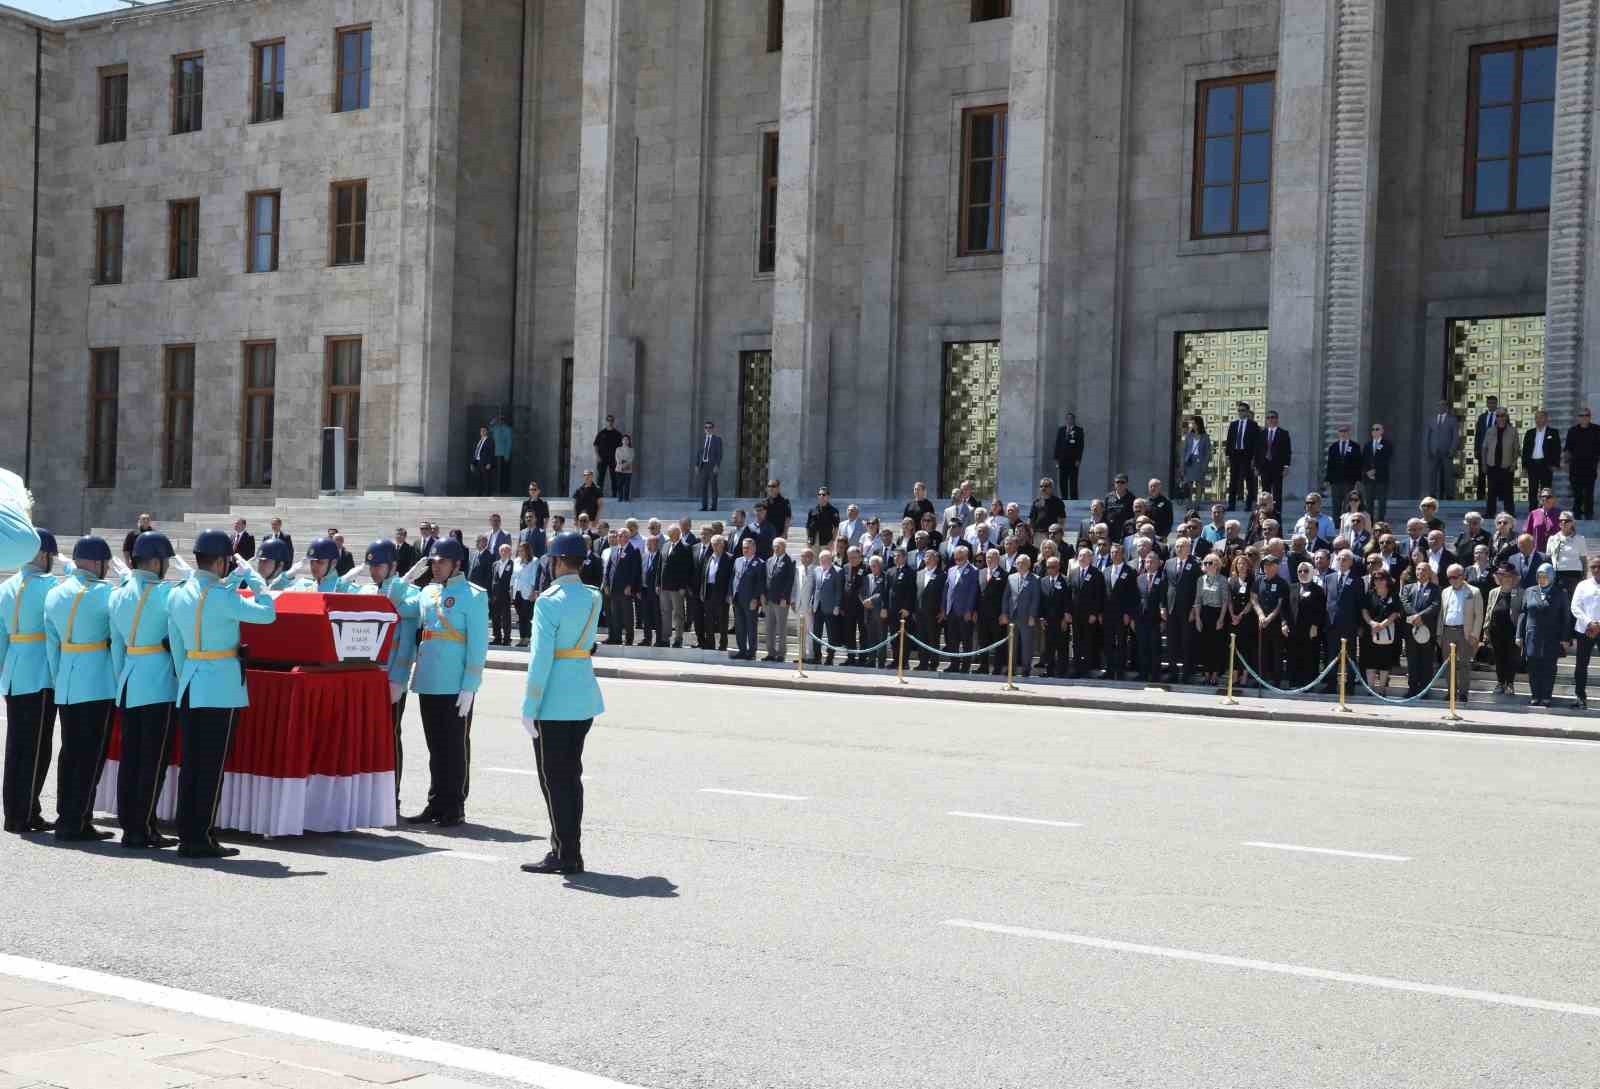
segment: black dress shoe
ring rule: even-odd
[[[149,847],[156,849],[160,849],[169,848],[175,845],[178,841],[171,837],[153,831],[146,836]]]
[[[583,872],[584,866],[581,857],[567,861],[562,860],[552,852],[548,854],[539,862],[522,864],[520,868],[523,872],[538,874],[556,874],[569,875]]]
[[[462,825],[467,821],[463,812],[458,812],[450,815],[440,816],[436,821],[437,825],[442,828],[456,827]]]
[[[683,647],[683,643],[681,639],[672,642],[671,647],[675,649],[680,649]]]
[[[31,832],[42,832],[54,830],[56,826],[54,822],[48,820],[42,817],[33,817],[26,823],[25,830]]]
[[[406,816],[402,817],[403,821],[408,824],[418,824],[437,823],[439,816],[437,812],[431,807],[426,807],[423,811],[411,816]]]
[[[177,850],[178,855],[185,858],[204,859],[217,859],[233,857],[240,853],[237,848],[226,847],[210,843],[199,846],[180,844]]]
[[[148,849],[153,846],[151,842],[148,838],[140,836],[130,836],[125,834],[121,839],[120,844],[123,848],[132,850],[141,849]]]
[[[105,841],[115,838],[115,833],[109,830],[98,828],[92,825],[90,825],[84,828],[84,835],[86,839],[98,841]]]

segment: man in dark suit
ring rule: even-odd
[[[1594,515],[1593,496],[1598,466],[1600,466],[1600,428],[1592,425],[1590,409],[1579,408],[1576,424],[1568,429],[1561,449],[1568,462],[1569,479],[1573,493],[1573,516],[1578,520],[1592,519]]]
[[[470,465],[471,474],[477,486],[477,495],[486,496],[492,494],[492,485],[495,478],[496,463],[495,444],[487,426],[480,428],[480,433],[473,449]]]
[[[715,642],[717,649],[727,651],[727,602],[733,574],[733,559],[726,554],[724,539],[719,535],[712,538],[700,560],[697,578],[698,597],[701,603],[700,624],[697,635],[698,644],[703,649],[712,649]]]
[[[1351,440],[1351,427],[1347,424],[1342,424],[1337,427],[1336,439],[1327,449],[1325,478],[1330,488],[1330,507],[1343,511],[1346,497],[1352,490],[1358,489],[1362,476],[1362,450],[1360,444]]]
[[[1279,418],[1277,412],[1270,409],[1266,415],[1266,426],[1261,429],[1256,458],[1256,467],[1261,487],[1272,494],[1277,509],[1282,509],[1284,481],[1292,460],[1292,442],[1290,433],[1279,425]]]
[[[1229,424],[1225,439],[1229,466],[1228,510],[1233,511],[1242,497],[1248,509],[1255,507],[1257,491],[1255,466],[1261,428],[1251,417],[1251,405],[1242,401],[1237,404],[1237,419]]]
[[[246,530],[246,519],[240,518],[234,520],[232,539],[233,553],[240,561],[247,561],[254,557],[256,550],[255,538]],[[400,571],[407,571],[410,567],[402,567]]]
[[[1192,556],[1192,539],[1181,537],[1174,543],[1174,554],[1166,563],[1164,572],[1167,595],[1166,608],[1168,620],[1167,640],[1168,682],[1188,684],[1194,665],[1191,613],[1194,607],[1198,583],[1202,570],[1200,562]]]
[[[1077,424],[1074,413],[1067,413],[1064,425],[1057,429],[1054,447],[1054,457],[1058,465],[1059,486],[1062,497],[1067,500],[1077,500],[1079,496],[1079,472],[1084,450],[1084,429]]]
[[[897,547],[893,553],[893,565],[885,575],[887,585],[884,596],[885,606],[888,612],[886,620],[886,632],[895,638],[890,646],[889,659],[896,664],[900,664],[900,622],[904,621],[908,635],[917,635],[917,568],[910,563],[911,558],[906,549]],[[907,639],[905,646],[905,657],[908,664],[915,648]]]
[[[1404,614],[1401,628],[1404,636],[1408,671],[1408,698],[1416,696],[1427,688],[1438,668],[1439,646],[1437,635],[1437,618],[1442,606],[1440,587],[1434,580],[1431,565],[1424,563],[1416,567],[1417,580],[1401,589],[1401,604]]]
[[[262,543],[276,539],[281,539],[293,551],[292,537],[283,531],[281,518],[274,517],[270,521],[270,532],[262,539]]]
[[[715,425],[710,419],[703,423],[703,435],[696,446],[693,465],[701,490],[702,511],[715,510],[719,504],[718,487],[718,475],[723,449],[722,437],[715,433]]]
[[[766,591],[766,564],[757,556],[754,537],[745,537],[742,546],[742,555],[734,561],[729,591],[734,611],[736,650],[729,655],[736,660],[754,660],[756,656],[757,622]]]
[[[512,637],[512,577],[514,570],[514,561],[510,544],[505,544],[495,553],[496,557],[493,567],[493,579],[490,592],[491,645],[511,646]]]
[[[979,587],[979,571],[971,562],[969,550],[963,545],[953,552],[952,563],[945,576],[943,611],[947,632],[945,648],[953,653],[972,651],[975,647],[974,638],[977,615]],[[949,673],[967,673],[971,661],[970,657],[956,657],[944,670]]]
[[[1106,583],[1102,572],[1094,563],[1094,553],[1087,548],[1079,551],[1078,563],[1068,577],[1068,592],[1071,600],[1070,625],[1072,632],[1073,660],[1073,677],[1082,677],[1098,667],[1103,631],[1103,623],[1106,604]]]
[[[645,537],[645,551],[639,555],[640,569],[640,589],[636,604],[636,612],[641,632],[641,646],[665,646],[666,638],[661,607],[660,584],[665,562],[660,550],[661,542],[665,539],[652,534]]]
[[[1120,541],[1132,531],[1132,522],[1134,518],[1136,498],[1128,487],[1128,476],[1124,473],[1118,473],[1114,479],[1113,489],[1104,499],[1105,519],[1110,539]]]
[[[852,665],[860,664],[860,657],[852,651],[867,644],[863,640],[865,634],[865,610],[864,599],[866,591],[867,568],[862,561],[860,549],[852,545],[847,547],[845,563],[840,571],[841,584],[839,605],[842,640],[838,645],[850,648],[852,652],[847,657],[847,664]]]
[[[602,586],[608,613],[608,635],[606,645],[633,644],[635,622],[634,606],[642,585],[642,566],[640,556],[626,531],[614,531],[611,535],[612,542],[603,559],[604,569]]]
[[[1279,574],[1280,565],[1276,556],[1269,553],[1262,557],[1261,573],[1256,577],[1252,607],[1256,611],[1259,644],[1258,667],[1263,678],[1276,687],[1281,685],[1285,640],[1284,629],[1290,593],[1289,585]]]
[[[1070,642],[1066,627],[1066,617],[1071,608],[1066,578],[1062,576],[1059,556],[1050,556],[1044,563],[1044,574],[1039,578],[1040,589],[1039,621],[1042,631],[1041,661],[1040,666],[1042,674],[1053,677],[1064,676],[1069,666]]]
[[[494,572],[494,564],[497,558],[487,547],[487,539],[483,534],[476,538],[475,547],[471,556],[468,581],[487,592],[492,591]]]
[[[438,540],[438,531],[435,525],[427,521],[419,521],[418,527],[419,531],[419,559],[430,554],[433,544]],[[416,584],[419,588],[429,585],[431,581],[431,567],[425,566],[423,572],[416,580]],[[274,520],[275,529],[278,523]]]
[[[1486,477],[1484,471],[1482,452],[1484,437],[1493,426],[1499,399],[1494,395],[1489,395],[1485,402],[1485,410],[1477,415],[1472,440],[1474,444],[1476,467],[1476,498],[1481,504],[1486,498]]]
[[[504,544],[513,544],[512,538],[509,532],[502,528],[501,516],[497,513],[490,513],[490,528],[487,535],[490,549],[497,554],[500,546]]]
[[[795,604],[797,569],[794,559],[788,556],[786,539],[780,536],[772,540],[772,553],[766,560],[764,617],[766,622],[765,635],[766,654],[764,660],[771,662],[786,660],[788,619],[791,607]]]
[[[916,570],[913,585],[915,596],[915,614],[914,631],[918,638],[926,647],[918,648],[919,670],[932,671],[937,667],[937,657],[927,647],[940,647],[940,633],[944,618],[945,574],[941,568],[937,551],[930,549],[922,552],[922,565]]]
[[[1004,611],[1007,575],[1000,563],[999,551],[995,550],[983,556],[983,562],[979,569],[979,589],[977,611],[976,647],[986,647],[1004,638],[1005,632],[999,620]],[[977,672],[1005,673],[1007,648],[1003,645],[978,656],[976,666]]]
[[[1169,597],[1162,562],[1153,551],[1145,555],[1142,570],[1136,575],[1135,584],[1137,599],[1134,614],[1134,667],[1138,678],[1148,684],[1156,681],[1160,675],[1162,631],[1167,625],[1168,614],[1166,604]]]
[[[693,543],[683,535],[680,525],[668,526],[668,542],[660,573],[659,592],[662,599],[662,636],[671,635],[671,647],[681,648],[689,626],[688,600],[694,596],[697,567]]]
[[[1126,559],[1121,542],[1111,545],[1111,559],[1103,571],[1107,591],[1103,625],[1105,662],[1104,679],[1120,680],[1130,658],[1134,636],[1134,625],[1138,604],[1137,575],[1135,569]]]
[[[1346,549],[1338,556],[1338,570],[1329,575],[1325,583],[1328,619],[1325,660],[1335,659],[1340,655],[1341,639],[1345,642],[1349,662],[1354,662],[1358,643],[1357,637],[1365,595],[1365,587],[1361,578],[1353,569],[1353,555]],[[1329,673],[1327,691],[1336,691],[1338,682],[1337,669]]]
[[[1393,449],[1382,424],[1374,424],[1371,428],[1370,440],[1364,445],[1362,454],[1363,484],[1366,495],[1366,505],[1375,523],[1387,520],[1387,507]]]
[[[421,555],[416,546],[409,543],[407,539],[407,529],[402,526],[397,526],[394,533],[393,542],[395,546],[396,554],[395,572],[402,575],[413,567],[420,560]]]
[[[1549,425],[1549,415],[1542,409],[1536,411],[1534,425],[1523,436],[1521,460],[1528,480],[1529,494],[1529,511],[1537,509],[1540,503],[1540,491],[1552,486],[1554,470],[1561,465],[1561,440],[1559,432]]]

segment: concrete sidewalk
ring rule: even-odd
[[[601,646],[593,659],[597,676],[605,678],[681,682],[907,698],[968,701],[991,704],[1191,715],[1215,719],[1323,723],[1600,741],[1600,717],[1579,711],[1496,710],[1476,703],[1459,707],[1462,722],[1445,721],[1447,706],[1436,693],[1420,703],[1403,706],[1351,700],[1349,713],[1337,710],[1335,697],[1324,695],[1262,697],[1236,694],[1237,704],[1227,705],[1220,693],[1193,688],[1147,687],[1135,682],[1079,682],[1051,679],[1018,679],[1016,691],[1007,690],[1005,678],[907,671],[905,685],[897,682],[894,672],[846,667],[808,667],[802,678],[792,662],[723,664],[662,658],[659,652],[630,648],[620,653]],[[489,653],[489,669],[526,670],[528,652],[495,648]]]
[[[366,1089],[379,1085],[402,1089],[481,1089],[492,1082],[470,1082],[437,1073],[426,1066],[398,1063],[353,1050],[250,1031],[240,1027],[0,973],[0,1089],[176,1089],[181,1086],[214,1089]]]

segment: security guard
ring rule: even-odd
[[[50,660],[61,729],[61,750],[58,758],[56,839],[64,841],[108,840],[113,834],[92,825],[93,803],[108,744],[116,688],[110,648],[110,604],[114,585],[106,579],[113,557],[108,543],[98,536],[84,536],[75,544],[72,556],[74,568],[48,592],[45,602],[46,650]]]
[[[532,642],[522,713],[523,726],[533,740],[540,784],[546,801],[551,830],[551,849],[542,861],[521,866],[525,872],[572,874],[584,871],[580,840],[583,798],[582,751],[594,717],[605,710],[590,660],[597,633],[601,594],[578,578],[588,550],[580,533],[563,533],[549,546],[555,581],[535,601]]]
[[[465,822],[464,806],[470,783],[470,743],[471,711],[488,653],[488,595],[467,581],[463,571],[468,556],[462,543],[447,537],[436,541],[430,550],[431,582],[427,587],[407,592],[402,615],[417,620],[421,635],[411,686],[417,692],[430,759],[430,787],[426,807],[416,815],[405,818],[408,823],[434,823],[448,828]]]
[[[366,550],[365,561],[372,583],[362,589],[361,593],[386,596],[402,613],[396,632],[387,672],[388,676],[394,738],[396,811],[399,812],[399,790],[403,767],[402,724],[408,687],[417,647],[417,625],[414,605],[408,609],[406,602],[407,594],[416,595],[416,589],[409,585],[409,579],[419,574],[426,561],[421,562],[403,575],[396,574],[397,548],[391,540],[379,539],[371,543]]]
[[[311,577],[297,580],[289,589],[299,591],[311,591],[325,593],[353,593],[357,590],[350,581],[338,574],[336,566],[340,556],[340,546],[329,537],[319,537],[312,541],[307,553]]]
[[[295,580],[290,573],[294,563],[294,550],[287,540],[280,537],[267,540],[260,546],[256,560],[257,569],[268,591],[284,591],[294,587]]]
[[[193,858],[221,858],[236,855],[237,849],[223,847],[213,839],[212,828],[220,798],[225,762],[239,709],[249,705],[243,663],[239,661],[240,623],[266,624],[276,619],[275,606],[259,576],[248,564],[240,564],[233,575],[252,590],[254,597],[248,601],[223,582],[232,548],[229,536],[221,530],[203,530],[194,541],[195,572],[169,594],[167,634],[174,664],[177,669],[177,712],[183,747],[177,808],[181,856]]]
[[[31,522],[32,497],[20,477],[8,470],[0,469],[0,568],[8,569],[19,568],[30,561],[40,550],[39,537]]]
[[[121,846],[131,849],[171,846],[173,841],[158,832],[155,813],[176,735],[175,714],[176,677],[167,643],[169,596],[178,584],[164,582],[168,562],[176,555],[169,539],[162,533],[151,531],[139,535],[132,549],[133,571],[112,594],[110,606],[111,654],[121,726],[121,754],[117,784],[119,822],[122,829]]]
[[[56,714],[52,674],[46,649],[45,598],[58,579],[49,572],[59,548],[51,532],[43,528],[36,530],[37,552],[0,589],[0,690],[5,694],[8,724],[5,752],[3,790],[4,830],[10,832],[45,831],[55,827],[43,818],[39,798],[52,754]]]

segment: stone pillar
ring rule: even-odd
[[[1055,192],[1058,150],[1056,139],[1058,61],[1063,0],[1015,0],[1008,100],[1005,221],[1001,313],[1001,371],[997,435],[999,493],[1004,496],[1031,496],[1050,452],[1043,437],[1052,416],[1045,395],[1044,371],[1050,359],[1059,315],[1061,289],[1050,263],[1053,219],[1057,211]]]
[[[1322,472],[1321,454],[1336,438],[1337,426],[1349,423],[1358,442],[1371,380],[1375,274],[1376,213],[1378,189],[1378,134],[1381,111],[1385,0],[1337,0],[1332,69],[1332,127],[1329,156],[1326,255],[1326,316],[1323,339],[1321,428],[1305,432],[1309,441],[1298,458],[1299,478],[1311,485]],[[1276,358],[1278,342],[1272,337],[1268,346]]]
[[[1563,432],[1575,422],[1575,413],[1600,386],[1600,331],[1592,343],[1585,333],[1600,329],[1600,205],[1594,192],[1600,166],[1596,159],[1597,101],[1596,84],[1598,0],[1562,0],[1559,14],[1556,109],[1549,222],[1545,351],[1544,402],[1553,426]]]
[[[827,468],[828,409],[832,333],[825,281],[828,215],[832,204],[830,161],[833,136],[824,116],[830,23],[838,19],[840,0],[785,0],[783,20],[783,44],[780,83],[779,172],[772,328],[772,375],[768,470],[783,481],[789,495],[801,495],[825,479]]]
[[[672,244],[673,263],[681,272],[672,279],[668,337],[670,356],[675,368],[684,368],[680,379],[652,397],[652,419],[661,421],[663,430],[647,437],[652,455],[644,460],[640,486],[655,494],[674,489],[687,478],[687,495],[698,494],[698,485],[689,466],[691,447],[701,430],[696,416],[702,395],[703,343],[704,227],[709,159],[706,152],[709,117],[710,66],[708,56],[713,17],[711,0],[678,0],[676,27],[673,154],[674,162]],[[731,421],[723,421],[719,428],[729,446],[736,445],[736,431]],[[725,450],[725,461],[732,466],[737,451]]]
[[[637,61],[633,58],[637,0],[585,0],[575,300],[571,478],[575,487],[585,469],[593,468],[592,439],[608,414],[616,417],[619,430],[632,431],[637,420],[637,344],[626,332],[627,298],[630,287],[637,148],[634,119]]]
[[[521,491],[519,483],[544,474],[546,437],[538,430],[539,411],[534,402],[548,398],[548,386],[535,380],[536,290],[538,267],[538,235],[542,161],[539,150],[544,5],[533,0],[523,0],[523,18],[520,182],[514,229],[519,233],[515,282],[518,288],[512,302],[515,321],[512,402],[508,407],[515,432],[512,469],[513,491]],[[559,440],[550,434],[547,444],[556,445]]]

